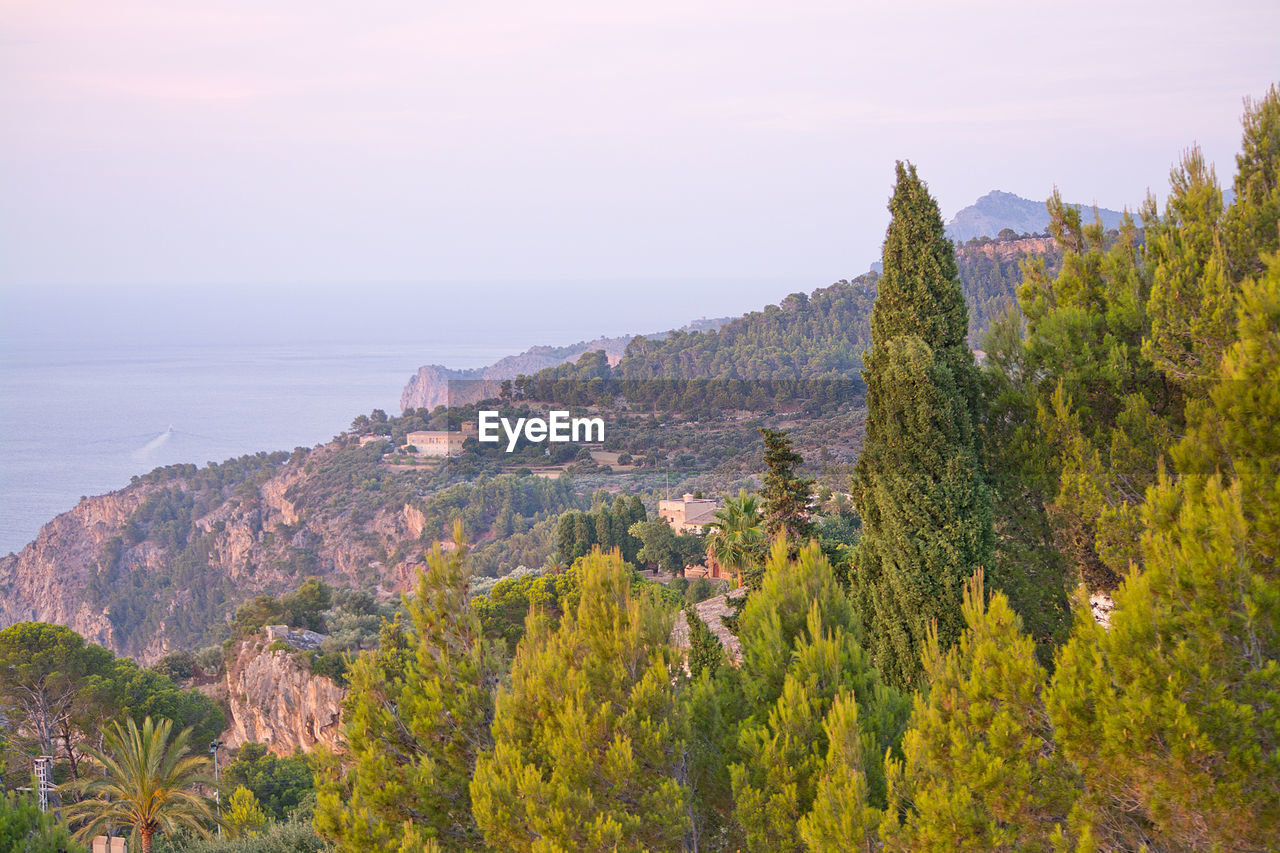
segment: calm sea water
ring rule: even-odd
[[[420,344],[397,346],[317,345],[259,346],[241,345],[157,346],[122,351],[117,347],[79,349],[7,346],[0,350],[0,555],[21,549],[50,518],[73,507],[82,495],[94,495],[124,487],[132,476],[170,463],[204,464],[262,450],[289,450],[326,441],[349,426],[354,416],[379,408],[398,414],[400,392],[419,363],[440,362],[460,367],[486,364],[510,352],[509,347],[453,344],[443,353]]]

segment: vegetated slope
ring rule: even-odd
[[[1005,229],[1011,230],[1015,235],[1044,233],[1050,220],[1045,201],[1035,201],[1023,198],[1011,193],[995,190],[981,197],[973,204],[958,211],[946,227],[946,235],[954,241],[963,242],[979,237],[997,237]],[[1098,210],[1104,229],[1120,228],[1123,213],[1103,208]],[[1093,223],[1094,205],[1072,204],[1080,211],[1086,223]]]
[[[44,526],[36,539],[18,554],[0,558],[0,626],[31,619],[68,625],[90,640],[148,662],[170,651],[222,640],[227,618],[237,605],[259,594],[286,592],[313,575],[337,584],[390,593],[403,589],[429,544],[443,539],[455,516],[465,519],[469,537],[480,543],[476,569],[492,574],[513,569],[526,550],[537,556],[547,549],[537,538],[550,536],[551,521],[562,511],[586,505],[567,481],[497,475],[432,491],[429,472],[402,469],[383,462],[384,442],[361,446],[355,436],[345,436],[309,451],[251,456],[200,469],[188,464],[158,469],[114,493],[87,499]],[[496,543],[491,529],[500,519],[502,539]]]
[[[1048,274],[1055,275],[1061,267],[1062,253],[1055,240],[1047,235],[1034,237],[974,238],[956,248],[956,259],[969,312],[969,340],[972,347],[980,349],[988,327],[1005,312],[1010,305],[1016,305],[1017,288],[1022,279],[1022,264],[1028,260],[1043,260]]]
[[[157,470],[108,495],[88,499],[46,524],[36,539],[18,554],[0,558],[0,625],[34,618],[69,625],[93,641],[144,660],[223,639],[226,619],[236,606],[261,593],[281,594],[312,574],[343,586],[393,593],[404,586],[426,547],[444,538],[454,517],[464,519],[480,574],[501,575],[520,565],[540,565],[550,553],[553,520],[563,510],[587,508],[594,488],[646,493],[667,484],[667,468],[691,488],[735,488],[753,474],[755,420],[707,426],[739,400],[711,395],[693,385],[687,394],[652,398],[652,412],[681,412],[681,417],[610,430],[607,449],[644,458],[645,467],[622,472],[597,471],[590,461],[576,463],[572,480],[504,473],[506,459],[455,464],[450,470],[394,464],[388,441],[362,445],[354,434],[310,450],[251,456],[204,468],[182,465]],[[750,385],[761,378],[812,381],[811,387],[792,386],[786,399],[804,403],[807,392],[826,395],[812,405],[777,407],[781,427],[793,431],[822,466],[812,473],[837,489],[860,441],[857,389],[877,276],[869,274],[772,305],[707,331],[675,331],[659,338],[636,338],[612,367],[606,353],[558,369],[566,374],[611,372],[633,383],[724,378]],[[965,247],[960,254],[971,304],[993,305],[1013,290],[1018,259],[1049,247],[1016,241]],[[397,444],[410,429],[438,426],[421,407],[382,424],[366,424]],[[777,400],[766,400],[758,412],[767,412]],[[980,323],[995,310],[976,311]],[[680,425],[691,417],[705,422]]]
[[[543,370],[534,377],[541,380],[571,379],[576,380],[609,379],[627,385],[635,396],[635,383],[677,380],[815,380],[839,378],[861,381],[862,355],[870,343],[869,322],[879,276],[875,271],[807,293],[792,293],[776,304],[730,321],[712,331],[675,331],[659,339],[635,337],[618,361],[599,351],[581,356],[577,362]],[[1052,236],[1031,237],[981,238],[956,248],[956,257],[970,315],[970,343],[978,347],[990,323],[1016,301],[1016,288],[1021,279],[1021,264],[1028,259],[1042,259],[1051,274],[1057,271],[1062,255]]]
[[[585,353],[603,351],[612,364],[620,360],[633,336],[602,337],[565,346],[535,346],[517,355],[505,357],[486,367],[467,369],[453,369],[434,364],[421,366],[403,390],[401,397],[401,411],[418,408],[433,409],[439,405],[464,405],[497,394],[502,380],[511,379],[518,375],[535,373],[543,369],[576,360]],[[698,331],[716,329],[729,318],[700,318],[684,326],[682,331]],[[450,382],[465,382],[450,389]],[[653,336],[660,338],[670,332]]]

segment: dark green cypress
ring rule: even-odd
[[[978,444],[978,373],[966,341],[968,318],[951,242],[947,239],[938,207],[912,166],[899,163],[883,257],[884,268],[871,320],[872,347],[865,360],[868,412],[866,442],[852,485],[864,532],[858,551],[856,585],[876,662],[889,683],[906,688],[917,683],[928,623],[936,619],[943,649],[956,640],[964,626],[961,603],[963,585],[987,559],[991,548],[991,502],[981,466]]]

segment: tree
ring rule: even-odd
[[[404,602],[411,626],[408,630],[399,619],[386,626],[378,650],[360,657],[351,670],[351,690],[344,704],[345,755],[320,757],[315,827],[343,851],[393,848],[407,838],[453,850],[473,849],[481,846],[468,788],[477,756],[488,744],[495,692],[503,665],[501,644],[486,636],[480,618],[471,607],[469,574],[465,566],[465,546],[460,523],[454,529],[459,548],[446,559],[437,546],[428,558],[429,570],[419,573],[417,593]]]
[[[81,636],[67,627],[37,622],[21,622],[0,630],[0,704],[5,707],[6,722],[16,731],[30,734],[36,755],[54,755],[60,746],[75,776],[79,756],[76,747],[79,733],[75,720],[84,716],[94,699],[85,682],[90,675],[110,670],[113,654],[100,646],[86,644]]]
[[[1265,272],[1264,257],[1280,249],[1280,229],[1276,226],[1280,218],[1280,89],[1274,83],[1260,100],[1247,99],[1242,123],[1244,127],[1241,152],[1237,157],[1237,171],[1234,183],[1235,197],[1226,214],[1224,228],[1232,277],[1236,280],[1260,276]]]
[[[228,799],[228,807],[224,821],[232,838],[244,835],[254,835],[267,823],[268,818],[254,794],[243,786],[237,786]]]
[[[709,524],[706,545],[708,555],[722,566],[733,571],[741,583],[747,570],[762,564],[767,546],[767,540],[762,527],[762,517],[757,499],[744,490],[740,491],[738,497],[727,499],[723,507],[716,511],[714,521]]]
[[[1050,851],[1066,825],[1079,782],[1056,748],[1042,697],[1048,676],[1036,659],[1034,642],[1021,632],[1021,621],[1001,592],[994,593],[986,604],[981,571],[966,585],[963,608],[967,627],[956,645],[944,652],[933,633],[925,649],[926,692],[916,694],[911,720],[903,740],[904,761],[890,761],[890,803],[880,828],[886,851]]]
[[[850,694],[837,695],[823,724],[828,746],[825,761],[815,784],[812,809],[799,823],[799,833],[807,848],[815,853],[843,853],[855,849],[873,853],[877,850],[878,830],[883,812],[870,802],[866,770],[874,768],[878,755],[868,761],[867,740],[858,721],[858,705]]]
[[[760,494],[762,504],[763,530],[767,539],[772,540],[780,536],[797,546],[808,539],[812,529],[813,494],[814,480],[797,475],[797,469],[804,461],[802,456],[794,451],[790,441],[784,432],[761,427],[760,432],[764,441],[764,461],[766,469]]]
[[[1177,850],[1268,849],[1280,833],[1280,736],[1275,710],[1280,704],[1280,434],[1273,427],[1280,418],[1280,264],[1272,257],[1262,281],[1245,281],[1237,308],[1237,341],[1226,351],[1208,403],[1190,407],[1188,434],[1175,450],[1179,479],[1163,474],[1142,509],[1144,572],[1131,574],[1118,591],[1107,631],[1082,616],[1070,641],[1062,650],[1046,701],[1060,745],[1085,778],[1078,821],[1106,848]]]
[[[31,622],[15,624],[0,631],[0,705],[7,707],[6,716],[13,733],[10,746],[26,755],[50,755],[64,759],[67,772],[72,779],[80,777],[81,743],[97,740],[102,727],[110,720],[126,716],[140,722],[147,716],[171,719],[179,726],[192,726],[194,740],[208,740],[224,729],[224,714],[213,700],[195,691],[178,689],[170,679],[156,671],[143,669],[127,658],[115,658],[109,650],[95,644],[87,644],[79,634],[63,626]],[[30,763],[21,761],[24,774],[29,771]]]
[[[979,456],[977,371],[967,343],[967,315],[950,240],[946,239],[939,209],[913,168],[899,163],[884,251],[884,270],[871,319],[872,349],[866,357],[867,438],[853,481],[854,502],[863,519],[863,535],[855,558],[859,596],[877,666],[890,683],[904,688],[917,682],[927,627],[934,619],[943,648],[955,641],[964,625],[959,606],[963,582],[989,559],[992,538],[990,498]]]
[[[475,816],[490,848],[516,851],[578,849],[631,851],[679,848],[690,828],[688,788],[682,777],[687,722],[685,707],[673,686],[679,654],[668,641],[673,617],[651,595],[633,592],[631,571],[618,555],[595,552],[580,560],[582,591],[578,607],[554,629],[540,615],[531,615],[529,628],[517,651],[508,686],[500,690],[493,725],[494,746],[479,757],[471,787]]]
[[[243,786],[251,792],[268,818],[282,821],[296,811],[310,795],[314,788],[312,761],[307,755],[299,754],[293,756],[279,757],[269,751],[264,744],[248,742],[241,747],[235,758],[220,772],[223,791],[232,791]]]
[[[1098,223],[1083,226],[1078,210],[1064,204],[1056,191],[1048,203],[1051,231],[1065,252],[1057,277],[1047,276],[1042,265],[1027,265],[1018,300],[1026,320],[1024,374],[1033,386],[1029,402],[1035,411],[1034,436],[1046,453],[1032,455],[1032,465],[1043,465],[1041,476],[1052,484],[1047,510],[1057,544],[1074,566],[1073,574],[1092,591],[1111,591],[1133,564],[1140,565],[1138,506],[1171,442],[1181,429],[1182,391],[1143,352],[1152,325],[1148,310],[1152,278],[1142,262],[1139,233],[1127,215],[1117,235],[1109,237]],[[1148,222],[1155,215],[1153,201],[1143,215]]]
[[[862,751],[859,763],[864,794],[882,806],[886,791],[880,762],[886,750],[897,744],[907,707],[897,692],[883,686],[867,652],[861,647],[858,621],[825,556],[815,544],[804,547],[795,561],[787,560],[785,541],[776,541],[761,589],[751,597],[741,616],[743,720],[737,735],[739,760],[730,767],[735,819],[750,851],[802,850],[801,824],[813,807],[829,750],[829,728],[823,724],[840,696],[858,705],[861,721],[853,737]]]
[[[34,801],[15,792],[0,793],[0,850],[27,853],[84,853],[84,848],[72,841],[66,827],[58,823],[52,813],[42,813]]]
[[[205,836],[215,818],[207,799],[196,792],[196,786],[213,784],[208,772],[209,761],[204,755],[191,755],[189,727],[171,738],[172,723],[166,719],[156,723],[148,716],[140,727],[130,718],[124,728],[117,721],[106,729],[102,751],[85,746],[84,751],[99,765],[101,773],[72,786],[84,797],[65,809],[69,821],[84,823],[77,833],[79,839],[89,839],[111,825],[131,827],[143,853],[152,853],[156,833],[167,835],[184,828]]]
[[[629,534],[643,543],[636,556],[639,562],[674,575],[682,575],[686,564],[686,557],[690,556],[687,536],[677,536],[666,519],[657,518],[632,524]]]

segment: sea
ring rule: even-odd
[[[376,408],[398,415],[401,391],[420,365],[437,363],[452,368],[479,367],[537,345],[564,345],[601,336],[649,332],[678,327],[700,317],[730,316],[780,301],[788,293],[827,285],[830,281],[770,279],[667,279],[656,281],[558,282],[554,281],[393,283],[373,285],[183,286],[148,285],[0,287],[0,555],[18,551],[34,539],[42,525],[80,500],[127,486],[131,477],[168,464],[216,462],[258,451],[290,450],[327,441]]]
[[[355,416],[377,408],[398,415],[400,392],[419,363],[441,362],[460,367],[485,365],[509,353],[502,345],[453,345],[441,353],[422,345],[339,344],[287,345],[210,345],[64,349],[56,353],[6,348],[0,373],[0,555],[21,549],[50,518],[73,507],[83,495],[96,495],[127,486],[131,477],[174,462],[203,464],[261,451],[286,450],[323,443],[348,427]]]

